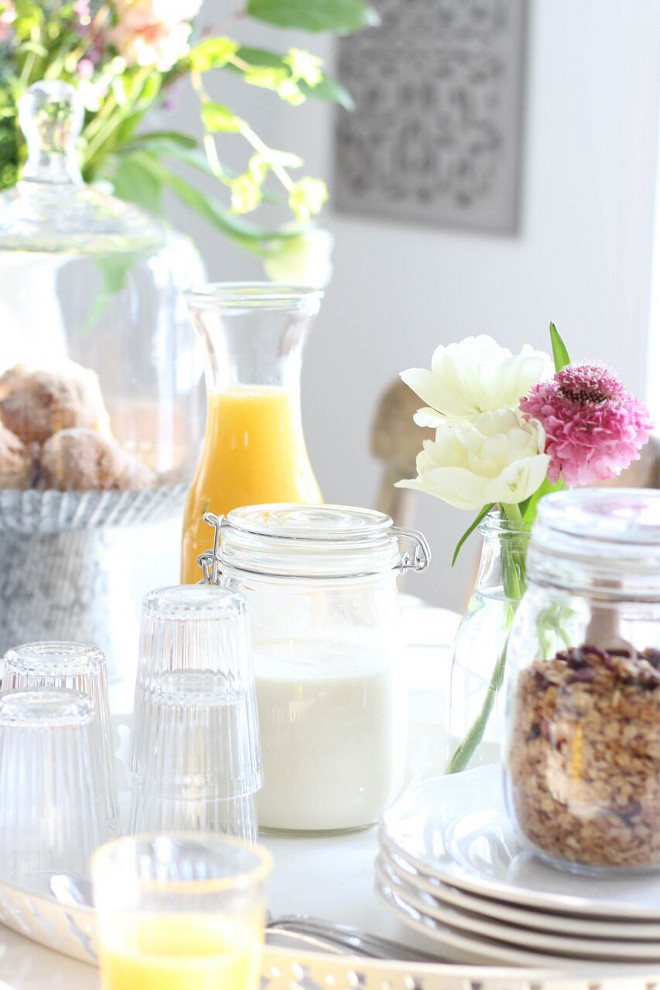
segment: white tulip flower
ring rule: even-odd
[[[435,441],[426,441],[416,461],[418,478],[397,482],[397,487],[404,487],[427,492],[458,508],[477,509],[489,503],[514,504],[522,502],[537,490],[546,477],[550,457],[543,453],[546,434],[537,420],[526,420],[516,411],[505,408],[480,414],[474,422],[445,419],[438,428]]]
[[[410,369],[401,373],[401,378],[430,408],[420,409],[414,420],[421,426],[437,427],[444,418],[475,419],[483,413],[504,408],[517,409],[520,400],[538,382],[552,376],[554,370],[550,356],[525,344],[519,355],[514,356],[508,348],[501,347],[491,336],[466,337],[460,342],[438,347],[433,354],[431,370],[421,369]]]

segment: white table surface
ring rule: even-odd
[[[273,915],[304,913],[343,922],[385,935],[432,952],[439,950],[433,943],[400,924],[379,901],[373,889],[373,862],[378,851],[376,827],[339,836],[323,836],[304,838],[264,835],[260,839],[273,853],[275,862],[269,906]],[[435,776],[443,770],[446,741],[445,730],[451,644],[459,618],[454,612],[427,607],[413,599],[407,599],[405,613],[409,645],[405,666],[409,689],[410,728],[408,782]],[[100,990],[99,973],[95,968],[56,953],[13,932],[0,925],[0,990]],[[133,686],[129,671],[110,687],[111,707],[116,714],[131,710]]]

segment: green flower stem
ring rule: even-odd
[[[95,165],[97,171],[102,159],[113,150],[111,142],[114,133],[125,121],[138,104],[144,88],[151,74],[149,67],[142,67],[135,75],[132,82],[132,91],[130,99],[121,106],[113,93],[98,113],[87,130],[88,143],[85,154],[86,164],[96,158]],[[90,132],[94,136],[89,140]]]
[[[448,773],[454,773],[459,772],[465,769],[482,739],[496,699],[503,682],[505,666],[507,643],[505,642],[492,673],[482,708],[466,734],[453,753],[448,766]],[[505,627],[508,631],[513,615],[512,611]]]
[[[239,131],[254,150],[267,156],[272,150],[268,146],[247,123],[243,122]],[[287,172],[280,164],[275,163],[270,166],[273,174],[277,177],[284,188],[290,193],[294,183]]]
[[[500,507],[501,516],[520,532],[503,533],[500,539],[500,557],[502,573],[502,585],[507,604],[504,630],[507,635],[492,673],[481,710],[452,755],[448,765],[448,773],[460,772],[465,769],[482,740],[497,697],[503,683],[509,630],[518,605],[525,591],[525,559],[526,547],[520,544],[520,534],[525,532],[519,505],[503,504]]]
[[[240,120],[238,131],[254,151],[269,157],[273,150],[256,133],[247,122]],[[208,133],[204,136],[204,148],[212,170],[225,184],[229,184],[218,159],[214,136]],[[272,171],[287,192],[291,192],[294,183],[285,168],[280,164],[276,162],[271,165]],[[190,75],[193,88],[202,104],[208,101],[209,97],[204,87],[201,73],[193,70]],[[234,59],[232,61],[243,61]],[[244,63],[248,69],[248,64]]]
[[[94,140],[98,135],[102,135],[100,144],[103,139],[104,129],[107,123],[117,106],[117,101],[113,91],[111,92],[85,129],[84,134],[87,140],[86,157],[93,157],[95,147]]]

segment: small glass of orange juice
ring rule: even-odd
[[[264,848],[224,835],[192,833],[124,837],[100,847],[92,857],[92,876],[97,917],[97,941],[104,990],[258,990],[266,910],[266,887],[273,862]]]

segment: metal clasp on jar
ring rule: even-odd
[[[409,540],[413,545],[412,551],[406,551],[402,553],[399,567],[402,572],[411,569],[417,572],[421,572],[429,566],[431,558],[431,552],[430,547],[426,539],[421,532],[401,529],[397,527],[393,527],[391,531],[398,539]]]
[[[217,585],[219,581],[218,551],[220,543],[222,525],[225,520],[223,515],[218,516],[209,512],[203,513],[203,520],[214,529],[214,535],[213,548],[201,554],[197,559],[198,565],[202,568],[203,576],[199,584],[206,584]]]

